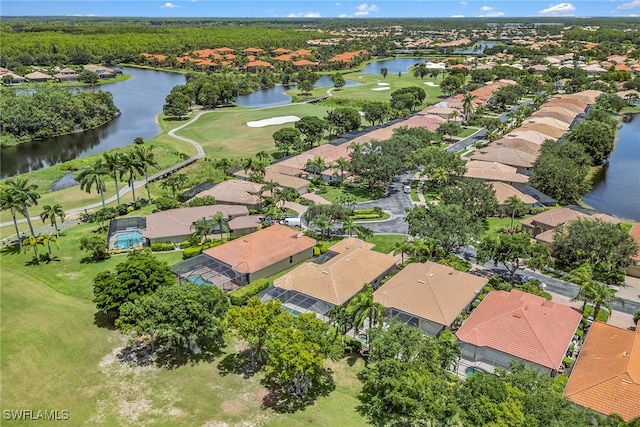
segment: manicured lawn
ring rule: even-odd
[[[324,198],[328,201],[334,203],[340,196],[350,195],[354,196],[357,202],[361,202],[374,200],[383,196],[384,194],[384,188],[380,187],[374,188],[374,192],[372,193],[365,187],[346,185],[339,187],[326,185],[316,191],[316,193]]]
[[[509,215],[508,217],[500,218],[495,217],[489,218],[487,220],[489,228],[485,235],[494,237],[499,234],[499,230],[504,229],[509,229],[511,222],[511,218]],[[526,215],[523,217],[518,217],[514,218],[513,226],[516,230],[521,228],[520,221],[529,218],[534,215]]]
[[[376,234],[368,241],[375,244],[373,250],[383,253],[387,254],[393,251],[396,243],[403,242],[407,240],[407,236],[402,235],[380,234]]]
[[[293,123],[252,128],[247,126],[247,122],[260,120],[280,116],[316,116],[324,118],[330,108],[318,105],[308,104],[289,104],[282,106],[259,109],[249,109],[237,107],[216,110],[203,115],[193,124],[177,132],[177,135],[196,141],[202,145],[208,157],[215,158],[236,158],[251,157],[260,151],[275,152],[275,147],[272,135],[276,131],[284,127],[294,127]]]
[[[473,134],[479,130],[476,128],[463,128],[462,132],[460,132],[457,136],[464,138],[465,138]]]

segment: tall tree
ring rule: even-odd
[[[105,168],[110,176],[114,179],[115,187],[116,192],[117,204],[120,205],[119,184],[119,177],[121,170],[121,165],[122,153],[116,152],[112,154],[108,153],[103,153],[103,160]]]
[[[523,215],[526,207],[525,203],[519,198],[515,195],[512,195],[506,200],[507,204],[511,210],[511,219],[510,224],[509,231],[513,230],[514,220],[517,213],[519,216]]]
[[[174,173],[160,183],[160,187],[163,189],[170,189],[174,198],[176,198],[178,191],[182,190],[188,179],[186,175],[181,173]]]
[[[344,76],[340,73],[336,73],[331,76],[331,80],[333,83],[335,88],[338,90],[345,86],[345,81]]]
[[[121,176],[127,176],[127,180],[128,184],[131,189],[134,204],[136,203],[135,184],[135,179],[138,174],[142,174],[144,171],[144,166],[138,154],[134,152],[130,152],[122,155],[120,166],[121,170]]]
[[[210,221],[203,217],[197,220],[191,225],[191,229],[194,231],[194,235],[199,238],[200,245],[202,244],[207,235],[212,232],[212,225]]]
[[[301,148],[301,132],[296,128],[285,127],[285,128],[280,129],[273,134],[273,138],[276,148],[287,156],[292,152],[297,153]]]
[[[473,100],[477,98],[477,96],[471,93],[468,93],[463,96],[463,110],[465,121],[468,122],[471,118],[474,112],[474,109]]]
[[[16,215],[16,211],[20,210],[21,207],[17,199],[13,194],[8,186],[2,185],[0,188],[0,209],[4,210],[8,210],[11,212],[12,218],[14,224],[16,235],[19,245],[20,251],[22,251],[22,241],[19,230]]]
[[[368,327],[371,328],[375,325],[382,325],[385,314],[384,307],[379,303],[375,302],[373,296],[374,292],[373,288],[369,283],[360,292],[349,301],[347,308],[347,312],[352,316],[354,328],[354,333],[363,326],[366,320],[368,319]]]
[[[337,159],[336,160],[333,166],[334,167],[340,170],[340,172],[341,180],[344,181],[344,172],[348,170],[349,170],[350,164],[348,160],[342,157],[341,157]]]
[[[362,106],[362,111],[363,111],[365,120],[369,121],[373,126],[384,121],[389,115],[389,105],[383,102],[377,101],[371,101],[365,102]]]
[[[27,221],[32,237],[35,237],[33,226],[30,217],[28,209],[29,207],[37,205],[37,201],[40,197],[40,195],[37,191],[37,185],[30,183],[28,179],[25,178],[15,177],[6,180],[7,190],[11,196],[6,200],[11,201],[10,206],[17,206]]]
[[[132,154],[138,158],[138,163],[140,164],[140,168],[144,174],[146,183],[145,184],[146,189],[148,198],[148,201],[151,201],[151,197],[149,185],[148,173],[148,169],[151,167],[160,168],[155,156],[152,146],[143,147],[137,146],[134,149]]]
[[[495,191],[491,185],[480,181],[468,179],[462,179],[454,182],[441,190],[441,203],[448,204],[458,204],[462,206],[476,217],[481,218],[486,218],[495,214],[498,203],[495,195]]]
[[[95,187],[100,196],[103,208],[106,208],[104,194],[106,187],[104,180],[104,176],[108,173],[102,158],[98,158],[92,162],[87,162],[85,167],[77,174],[76,180],[80,182],[80,188],[88,193],[90,193],[93,187]]]
[[[49,205],[43,206],[43,212],[39,215],[44,224],[48,219],[54,227],[55,231],[57,237],[59,237],[59,232],[57,224],[57,219],[58,217],[63,224],[64,222],[65,214],[60,204],[54,204],[53,206]]]
[[[575,142],[581,144],[584,148],[587,154],[591,156],[595,165],[599,165],[604,163],[611,153],[613,149],[615,138],[615,129],[606,123],[593,120],[584,120],[571,129],[567,137],[569,141]]]
[[[218,212],[211,217],[211,221],[212,225],[217,226],[218,229],[220,233],[220,239],[222,242],[223,238],[223,233],[227,231],[228,231],[228,227],[225,222],[222,212]]]
[[[294,127],[299,130],[304,137],[304,142],[308,144],[309,148],[313,148],[314,144],[318,143],[323,137],[326,126],[326,122],[321,118],[314,116],[304,116],[299,121],[295,122]]]

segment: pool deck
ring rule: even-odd
[[[480,369],[488,373],[494,373],[494,367],[484,362],[479,362],[469,360],[462,358],[460,358],[457,365],[456,370],[454,373],[458,375],[461,379],[466,379],[468,376],[466,372],[466,369],[471,367]]]

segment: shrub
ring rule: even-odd
[[[215,205],[216,201],[214,197],[212,196],[204,196],[200,197],[196,197],[186,204],[187,207],[197,207],[202,206]]]
[[[156,207],[158,211],[163,211],[171,209],[179,208],[181,205],[178,201],[172,198],[166,197],[161,197],[157,199],[156,198],[155,203]]]
[[[344,340],[345,348],[345,352],[358,352],[362,349],[363,343],[353,338],[346,336],[345,336]]]
[[[243,305],[252,297],[263,290],[268,288],[271,284],[266,278],[262,278],[229,293],[229,296],[231,304],[236,306]]]
[[[469,262],[460,258],[453,254],[449,254],[448,256],[438,261],[441,264],[449,266],[453,268],[458,271],[464,272],[468,272],[471,270],[472,264]]]
[[[175,248],[174,244],[170,243],[163,243],[157,242],[159,243],[153,243],[151,246],[151,250],[154,252],[171,251],[175,249]]]
[[[183,250],[183,256],[182,254],[183,259],[187,259],[195,256],[200,254],[202,252],[203,248],[201,246],[197,246],[195,247],[191,247]]]
[[[180,243],[180,248],[183,249],[190,248],[192,246],[192,242],[190,240],[186,240]]]
[[[571,358],[567,357],[563,358],[563,364],[567,367],[565,368],[570,368],[573,364],[573,360]]]
[[[323,254],[327,252],[329,248],[329,245],[325,243],[320,246],[320,253]]]
[[[321,255],[320,250],[320,248],[316,246],[314,247],[313,248],[313,255],[315,256],[319,256]]]
[[[121,204],[116,207],[118,214],[118,215],[122,216],[127,214],[128,213],[128,209],[127,205],[123,204]]]
[[[633,320],[636,325],[640,320],[640,310],[636,312],[635,312],[633,316]]]

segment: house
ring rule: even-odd
[[[208,220],[214,215],[218,213],[222,213],[225,223],[234,218],[239,217],[245,217],[249,215],[248,209],[244,206],[223,205],[218,204],[214,205],[187,208],[171,209],[150,214],[146,218],[146,228],[143,232],[143,236],[149,245],[156,243],[179,243],[185,240],[194,233],[193,224],[198,220],[204,218]],[[220,233],[220,230],[216,230],[215,233]],[[233,230],[230,225],[230,230]]]
[[[36,71],[25,75],[25,77],[28,81],[33,82],[45,82],[50,81],[55,79],[51,76],[47,74],[43,73],[39,71]]]
[[[102,79],[111,78],[115,78],[116,73],[115,72],[115,71],[110,68],[98,65],[88,64],[83,66],[84,69],[90,71],[94,72]]]
[[[469,310],[472,303],[489,279],[458,271],[450,267],[429,261],[425,263],[413,263],[406,266],[374,292],[374,301],[384,305],[387,317],[399,319],[404,322],[417,327],[426,334],[436,336],[445,329],[449,328],[463,310]]]
[[[619,225],[621,221],[617,218],[600,212],[589,214],[589,211],[579,212],[578,210],[579,215],[575,218],[569,220],[565,222],[557,227],[541,232],[535,235],[535,240],[539,243],[549,244],[553,243],[554,238],[556,231],[560,229],[558,227],[567,225],[576,220],[582,218],[588,218],[594,220],[598,220],[612,224]]]
[[[283,173],[278,167],[272,168],[270,166],[265,169],[265,173],[263,178],[264,182],[275,182],[281,187],[295,189],[300,194],[305,194],[308,190],[310,182],[295,175],[291,175],[287,173]],[[232,175],[241,180],[246,180],[249,178],[249,174],[243,170],[238,170]]]
[[[640,417],[640,325],[633,331],[599,322],[594,322],[589,329],[585,342],[573,368],[564,391],[564,396],[579,406],[586,407],[606,415],[618,414],[624,421],[628,422],[635,418]]]
[[[466,170],[463,176],[466,178],[476,179],[486,181],[500,181],[508,183],[528,183],[528,176],[518,173],[516,168],[496,162],[491,162],[476,160],[470,160],[466,162]]]
[[[195,196],[197,197],[210,196],[214,197],[217,203],[228,205],[240,205],[245,206],[249,209],[259,209],[261,204],[260,192],[262,187],[261,184],[235,179],[224,181],[217,184],[212,188],[202,191]]]
[[[545,124],[551,127],[559,129],[566,133],[569,129],[570,125],[573,120],[569,121],[565,121],[550,117],[531,116],[523,122],[523,126],[530,124]]]
[[[79,76],[77,72],[74,70],[66,67],[61,69],[53,76],[61,82],[70,82],[77,81],[79,80]]]
[[[550,139],[554,141],[558,139],[534,130],[524,130],[519,128],[514,130],[508,134],[504,136],[504,139],[510,139],[514,138],[527,140],[538,145],[542,145],[545,141]]]
[[[257,73],[262,72],[266,70],[273,70],[274,66],[270,63],[265,61],[259,60],[255,60],[247,63],[243,68],[248,72],[252,72]]]
[[[293,61],[293,65],[296,71],[298,71],[304,69],[310,70],[314,70],[317,68],[318,64],[317,62],[310,61],[306,59],[298,59],[300,60]]]
[[[533,164],[537,157],[537,153],[533,154],[528,152],[506,146],[495,145],[491,144],[489,146],[477,149],[470,159],[475,160],[489,162],[496,162],[516,168],[516,173],[526,175],[530,175]]]
[[[496,199],[498,203],[498,208],[505,210],[511,210],[508,203],[508,199],[514,196],[521,200],[526,206],[531,207],[539,202],[532,196],[524,193],[512,186],[503,182],[494,181],[490,183],[494,190]]]
[[[578,114],[566,109],[560,107],[548,106],[543,106],[539,110],[535,112],[530,116],[531,118],[544,117],[548,117],[559,120],[566,123],[571,124]]]
[[[552,138],[557,139],[563,136],[566,131],[560,128],[544,123],[525,123],[518,129],[525,131],[536,131],[545,135]]]
[[[587,216],[575,210],[567,208],[561,208],[557,209],[552,209],[545,211],[530,218],[520,221],[522,225],[523,230],[535,237],[539,234],[554,229],[559,226],[576,219],[585,217]]]
[[[271,276],[313,256],[313,248],[316,243],[315,239],[305,236],[298,230],[277,224],[276,224],[256,232],[228,242],[222,245],[204,250],[204,254],[231,266],[235,272],[245,275],[244,282],[249,283],[261,278]]]
[[[252,233],[258,231],[262,224],[263,217],[259,215],[249,215],[245,216],[238,216],[230,219],[227,224],[230,230],[231,236],[240,236]]]
[[[634,277],[640,277],[640,250],[637,254],[632,257],[632,262],[627,268],[627,275]],[[630,232],[630,236],[634,239],[636,243],[640,246],[640,222],[635,222],[632,226]]]
[[[276,298],[283,302],[284,307],[295,312],[314,312],[322,317],[334,306],[343,306],[369,283],[376,289],[382,279],[395,269],[397,261],[395,257],[370,250],[374,245],[353,237],[349,237],[335,244],[324,254],[312,262],[304,263],[278,279],[274,280],[273,288],[263,291],[260,295],[263,301]]]
[[[521,151],[525,153],[531,154],[538,155],[541,148],[541,144],[535,143],[530,141],[526,139],[518,138],[508,138],[504,137],[506,138],[501,138],[493,142],[490,146],[497,147],[501,147],[508,148]]]
[[[18,84],[26,82],[25,78],[10,71],[8,71],[0,74],[0,78],[2,79],[2,83],[11,85],[12,84]]]
[[[497,291],[489,292],[456,333],[461,351],[461,358],[474,362],[482,362],[494,367],[498,366],[508,369],[512,360],[522,361],[527,366],[553,376],[557,373],[582,317],[581,313],[568,306],[548,301],[542,297],[516,290],[510,292]]]

